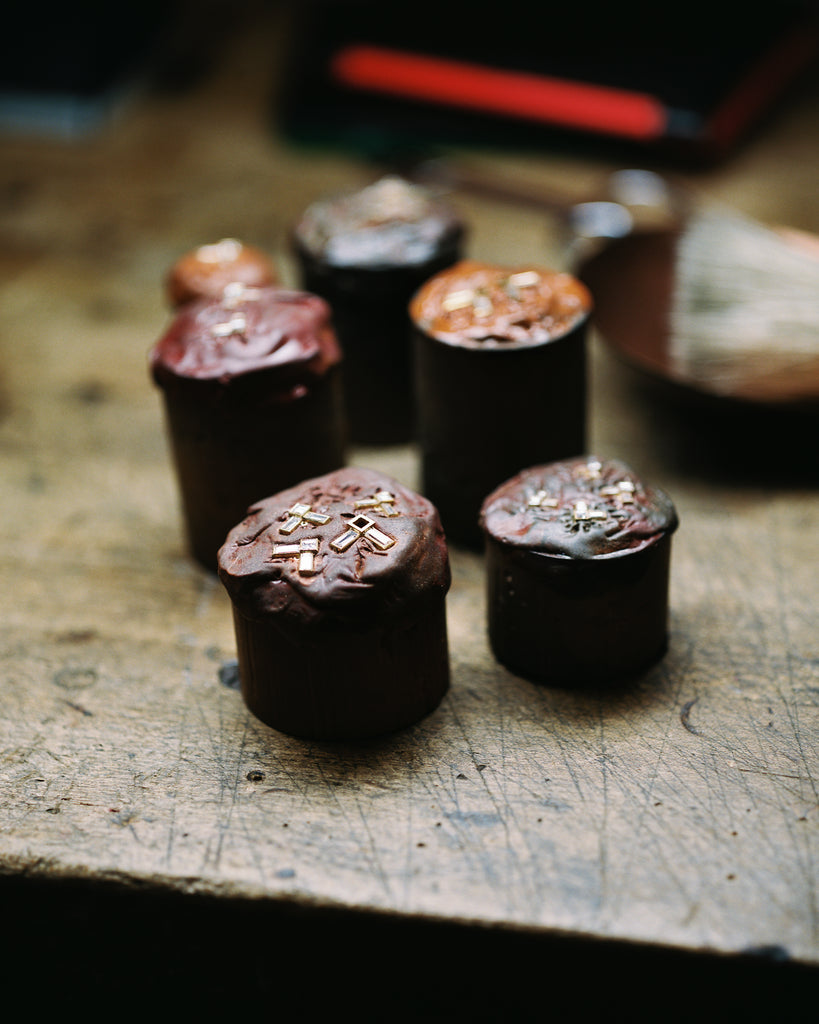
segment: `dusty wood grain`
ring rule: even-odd
[[[190,95],[146,98],[103,135],[72,145],[5,139],[0,179],[5,269],[0,286],[0,462],[2,466],[0,764],[0,873],[54,878],[137,879],[158,889],[275,899],[596,936],[724,953],[774,946],[796,961],[819,965],[819,801],[817,797],[819,694],[815,575],[817,522],[815,424],[720,423],[657,396],[594,344],[592,445],[626,461],[672,493],[682,519],[673,552],[671,648],[666,660],[632,687],[603,695],[552,690],[520,680],[493,663],[485,638],[482,558],[455,551],[448,612],[453,663],[452,691],[436,714],[400,735],[352,747],[298,742],[253,720],[227,681],[234,648],[228,604],[220,584],[186,559],[158,399],[147,378],[145,354],[165,321],[160,279],[172,259],[193,245],[231,234],[272,251],[289,272],[284,237],[293,215],[316,194],[369,177],[369,169],[349,157],[293,153],[267,133],[267,75],[247,76],[259,55],[252,38],[223,71]],[[745,201],[744,210],[819,231],[813,175],[819,147],[807,97],[732,164],[695,184]],[[553,226],[527,211],[462,196],[477,257],[527,263],[557,252]],[[413,487],[417,484],[416,452],[356,450],[355,461],[383,468]],[[606,162],[526,157],[524,165],[567,182],[608,170]],[[766,471],[767,448],[745,458],[754,431],[787,444],[788,475]]]

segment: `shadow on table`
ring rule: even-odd
[[[692,394],[674,385],[637,374],[625,366],[614,370],[615,385],[623,389],[628,405],[643,425],[642,442],[655,463],[681,476],[694,477],[723,486],[816,487],[819,482],[819,408],[760,406]]]

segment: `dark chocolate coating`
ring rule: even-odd
[[[235,286],[253,288],[270,286],[278,283],[278,274],[270,258],[260,250],[233,239],[224,239],[216,243],[202,246],[182,255],[167,272],[165,283],[166,294],[170,306],[175,309],[185,303],[200,298],[221,298],[228,287]]]
[[[423,188],[393,175],[388,175],[367,187],[318,200],[305,211],[295,229],[295,238],[302,248],[324,264],[348,272],[358,269],[382,270],[403,267],[423,268],[439,257],[441,251],[450,248],[463,232],[463,224],[451,206]]]
[[[565,685],[612,682],[637,674],[657,661],[666,652],[671,538],[679,522],[671,500],[661,489],[646,487],[626,464],[615,460],[603,461],[590,456],[527,469],[502,485],[484,501],[480,521],[486,537],[488,622],[489,639],[496,658],[513,671],[531,679]]]
[[[348,468],[307,481],[255,504],[229,534],[218,555],[219,574],[232,601],[242,693],[249,709],[266,724],[292,735],[316,739],[356,739],[393,731],[415,722],[438,706],[449,686],[445,599],[451,580],[447,548],[437,512],[427,500],[380,473],[360,468]],[[299,549],[311,547],[304,563]],[[376,501],[380,492],[389,492],[385,501]]]
[[[306,478],[344,466],[346,437],[340,376],[341,355],[330,321],[330,311],[323,299],[301,292],[270,288],[254,289],[235,300],[198,300],[182,307],[150,354],[151,373],[163,392],[168,430],[179,484],[190,553],[207,569],[216,570],[216,555],[227,534],[255,500]]]
[[[411,328],[407,307],[415,291],[431,276],[459,259],[465,228],[452,209],[415,186],[388,177],[366,189],[317,202],[308,209],[293,232],[292,244],[304,288],[327,299],[333,311],[333,322],[345,356],[344,387],[351,441],[367,445],[405,443],[414,436],[414,418]]]
[[[449,292],[457,294],[476,269],[509,276],[517,272],[464,261],[438,275],[424,286],[412,301],[411,312],[415,325],[415,357],[418,442],[421,454],[422,491],[438,507],[449,542],[480,550],[484,541],[478,522],[482,501],[494,488],[524,467],[578,454],[586,449],[586,330],[591,299],[580,285],[581,304],[570,317],[551,318],[547,302],[540,318],[530,308],[522,311],[519,322],[505,309],[497,319],[489,317],[464,322],[453,331],[437,333],[440,304]],[[567,275],[538,272],[574,289],[576,282]],[[531,273],[533,268],[521,268],[520,273]]]

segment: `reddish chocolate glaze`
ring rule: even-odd
[[[229,286],[262,287],[278,284],[279,276],[270,258],[259,249],[232,239],[223,239],[216,243],[200,246],[186,253],[173,264],[166,277],[165,286],[168,300],[172,308],[199,298],[220,298]]]
[[[347,468],[307,481],[254,504],[245,519],[230,532],[218,555],[219,574],[238,611],[251,620],[277,619],[286,629],[319,628],[330,620],[368,625],[398,619],[432,601],[440,601],[450,586],[450,570],[447,549],[438,514],[429,501],[381,473],[361,468]],[[342,552],[330,546],[349,530],[348,522],[362,515],[372,520],[376,529],[393,543],[383,551],[364,534]],[[306,539],[319,539],[314,571],[306,574],[300,570],[298,557],[275,556],[274,545],[297,544]],[[299,504],[309,506],[314,513],[331,517],[327,523],[304,521],[289,533],[281,530],[291,517],[290,509]],[[354,502],[367,499],[384,490],[395,499],[386,506],[356,509]],[[394,509],[398,515],[384,514],[387,507]]]
[[[564,336],[588,316],[592,305],[591,295],[583,284],[571,275],[536,266],[504,267],[472,260],[463,260],[434,276],[419,289],[410,304],[410,314],[417,326],[426,333],[448,343],[480,348],[537,343]]]
[[[202,299],[187,304],[180,309],[150,354],[150,366],[156,382],[161,385],[174,378],[228,383],[232,379],[263,370],[303,371],[307,376],[319,376],[342,359],[331,323],[330,308],[323,299],[306,292],[267,287],[243,291],[236,298]]]
[[[575,559],[588,559],[619,555],[646,548],[674,531],[679,522],[670,498],[661,489],[645,485],[626,464],[617,460],[601,460],[594,456],[585,456],[527,469],[500,486],[485,500],[481,513],[481,525],[489,537],[503,544],[540,553]]]

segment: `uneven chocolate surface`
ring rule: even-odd
[[[165,284],[168,301],[173,308],[197,298],[219,298],[232,286],[235,293],[243,287],[262,287],[278,283],[278,274],[270,258],[260,250],[234,239],[227,238],[215,243],[200,246],[182,256],[169,270]]]
[[[361,190],[319,200],[309,206],[294,230],[295,242],[313,256],[332,266],[370,268],[421,264],[434,258],[441,247],[450,245],[453,237],[462,235],[463,226],[453,209],[421,187],[394,176],[387,176]]]
[[[503,484],[487,497],[481,512],[481,525],[490,537],[503,544],[536,552],[576,559],[587,559],[615,556],[645,548],[677,529],[678,519],[671,499],[661,489],[646,486],[624,462],[587,456],[527,469]]]
[[[429,501],[381,473],[364,468],[347,468],[308,481],[254,504],[245,520],[230,532],[218,555],[219,574],[235,606],[248,618],[284,621],[287,629],[318,628],[329,622],[349,620],[366,625],[399,617],[430,599],[439,600],[451,585],[447,548],[437,513]]]
[[[176,314],[169,327],[150,353],[150,366],[156,382],[162,384],[173,378],[226,382],[262,370],[302,371],[307,375],[320,375],[341,360],[341,354],[331,322],[329,305],[321,298],[306,292],[267,287],[248,289],[216,299],[201,299],[185,305]]]
[[[410,308],[411,317],[420,329],[439,340],[469,347],[501,347],[539,343],[564,336],[588,316],[592,304],[591,295],[583,284],[569,274],[530,265],[512,268],[470,260],[463,260],[437,274],[423,285],[413,299]]]

